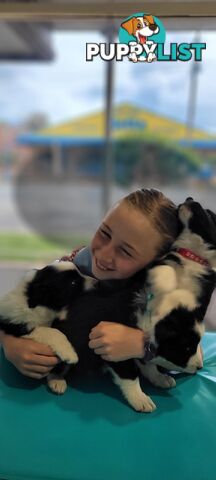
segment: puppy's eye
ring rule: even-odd
[[[143,25],[139,24],[138,23],[137,28],[141,28],[142,26]]]

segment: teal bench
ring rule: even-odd
[[[153,414],[135,413],[121,396],[117,387],[113,385],[109,376],[81,375],[74,375],[71,385],[63,396],[56,396],[48,391],[45,384],[24,377],[5,359],[2,350],[0,361],[0,479],[21,480],[148,480],[215,480],[216,475],[216,333],[207,333],[202,340],[205,358],[203,369],[193,376],[177,375],[177,388],[167,391],[154,387],[143,381],[145,392],[150,395],[158,408]]]

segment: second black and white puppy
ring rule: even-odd
[[[140,366],[143,374],[158,386],[164,380],[158,372],[156,364],[172,370],[174,365],[178,370],[193,373],[203,364],[200,354],[199,342],[204,332],[203,320],[214,289],[216,285],[216,215],[209,210],[204,210],[198,202],[189,197],[179,208],[178,214],[182,227],[182,232],[173,244],[172,249],[159,263],[149,270],[147,281],[147,289],[149,296],[149,300],[147,308],[143,315],[142,304],[142,295],[138,296],[138,304],[140,301],[140,312],[137,316],[139,328],[149,333],[150,340],[156,348],[156,356],[147,365]]]

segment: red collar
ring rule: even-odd
[[[210,267],[210,266],[209,262],[205,259],[197,255],[192,251],[188,249],[184,248],[180,248],[175,251],[178,253],[182,256],[193,261],[205,266]]]

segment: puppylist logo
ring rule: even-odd
[[[92,61],[98,56],[105,61],[112,61],[110,60],[122,61],[126,57],[131,61],[135,63],[140,62],[145,62],[150,63],[154,61],[181,61],[186,62],[192,59],[196,61],[202,61],[202,53],[206,48],[206,43],[170,43],[165,53],[165,40],[166,34],[165,29],[161,21],[155,16],[143,13],[136,13],[125,19],[121,24],[119,31],[119,43],[86,43],[86,61]]]

